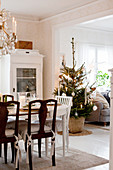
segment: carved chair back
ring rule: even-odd
[[[14,96],[12,95],[7,94],[2,96],[3,98],[3,102],[5,102],[9,101],[9,97],[10,99],[10,101],[14,101]]]
[[[54,133],[55,131],[56,115],[57,104],[57,100],[51,99],[47,99],[49,100],[36,100],[29,102],[29,107],[28,122],[28,133],[30,136],[31,132],[31,121],[32,109],[32,105],[36,104],[37,105],[39,110],[38,110],[36,114],[38,114],[40,127],[39,128],[39,132],[37,133],[43,134],[45,133],[44,128],[47,116],[48,113],[49,115],[48,110],[48,106],[52,105],[53,108],[52,111],[53,109],[52,118],[53,116],[52,123],[52,127],[51,129]],[[51,103],[52,101],[52,104]]]
[[[16,118],[15,125],[15,135],[18,136],[18,126],[19,112],[19,102],[15,101],[10,101],[6,102],[0,102],[0,144],[1,142],[2,144],[1,139],[6,138],[5,132],[8,118],[9,111],[8,110],[8,106],[12,105],[11,104],[15,105],[16,109],[16,113],[15,114]]]
[[[55,96],[55,100],[56,99],[58,103],[69,106],[68,109],[66,117],[67,125],[68,125],[70,113],[72,104],[72,96]]]

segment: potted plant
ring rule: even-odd
[[[60,95],[73,96],[73,105],[71,109],[69,125],[69,128],[70,132],[74,133],[79,132],[83,130],[84,122],[85,118],[89,116],[93,109],[93,104],[91,100],[90,102],[90,94],[96,89],[92,88],[93,85],[89,87],[89,83],[86,81],[84,80],[87,80],[87,74],[85,68],[85,62],[80,68],[76,69],[76,68],[74,56],[74,40],[72,39],[73,58],[73,66],[72,68],[68,67],[65,65],[63,65],[61,69],[61,73],[59,76],[59,88],[55,88],[54,90],[54,94],[56,95]],[[78,128],[76,126],[77,124]]]
[[[110,86],[110,78],[109,74],[105,72],[103,74],[103,71],[98,71],[96,77],[96,83],[98,88],[99,86],[102,90],[102,88],[107,88],[107,90]]]

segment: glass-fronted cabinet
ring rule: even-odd
[[[10,94],[14,95],[16,101],[17,98],[18,100],[18,93],[24,93],[35,94],[36,97],[40,99],[43,99],[43,55],[40,54],[38,50],[17,50],[16,52],[11,55],[6,56],[2,57],[1,62],[1,68],[2,72],[1,77],[1,93],[6,94]]]
[[[13,67],[13,93],[14,93],[16,98],[18,99],[18,97],[20,94],[25,93],[27,97],[28,94],[29,95],[36,96],[34,97],[40,98],[42,89],[42,78],[41,69],[40,65],[36,64],[14,64]]]
[[[32,92],[36,93],[36,68],[17,68],[17,73],[16,77],[17,81],[17,92]]]

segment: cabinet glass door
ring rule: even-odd
[[[36,68],[17,68],[17,73],[16,71],[17,76],[16,74],[17,80],[17,92],[32,92],[36,93]]]

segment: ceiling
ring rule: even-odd
[[[1,6],[2,10],[4,8],[9,11],[10,11],[12,15],[17,16],[22,18],[20,19],[25,18],[32,19],[36,21],[39,21],[62,13],[65,12],[75,9],[82,6],[86,5],[99,0],[1,0]],[[111,16],[102,18],[83,23],[79,25],[79,26],[92,29],[93,28],[108,31],[112,31],[113,33],[113,15]]]
[[[37,20],[41,20],[49,17],[54,16],[58,14],[61,14],[62,12],[66,12],[73,9],[80,7],[93,2],[97,1],[99,0],[1,0],[1,5],[2,9],[4,8],[11,12],[13,14],[22,16],[27,17],[33,17],[37,19]]]
[[[80,27],[85,28],[91,29],[95,29],[103,31],[106,31],[113,32],[113,15],[109,15],[111,16],[108,16],[100,18],[86,22],[79,24]]]

